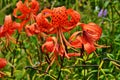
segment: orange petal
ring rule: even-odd
[[[5,16],[4,26],[4,30],[7,30],[12,27],[12,20],[11,15],[6,15],[8,16]]]
[[[80,35],[78,34],[82,33],[79,31],[74,32],[70,37],[69,40],[70,42],[74,40],[75,40],[76,37]]]
[[[15,17],[22,19],[24,19],[27,15],[28,14],[30,13],[30,9],[24,4],[23,5],[22,1],[20,1],[16,4],[17,8],[14,9],[13,14]],[[17,16],[17,11],[20,11],[21,13],[21,15],[19,16]]]
[[[74,41],[70,42],[71,45],[76,48],[81,48],[82,46],[82,42],[81,37],[78,36]]]
[[[46,41],[42,46],[42,51],[47,53],[50,52],[57,53],[58,52],[58,48],[56,44],[56,38],[54,37],[48,37]]]
[[[68,8],[67,13],[70,17],[69,25],[67,26],[74,26],[75,27],[80,20],[80,15],[77,11],[70,9],[69,10]]]
[[[48,9],[44,9],[44,11],[43,9],[41,13],[46,17],[51,17],[52,13],[52,10]]]
[[[67,54],[70,58],[71,57],[81,56],[81,54],[79,53],[69,53]]]
[[[37,26],[35,22],[34,24],[28,25],[25,26],[25,29],[28,36],[32,36],[32,35],[40,33],[40,32],[37,28]]]
[[[84,44],[84,48],[87,53],[89,54],[96,50],[95,46],[94,45],[89,43],[90,42],[88,42]]]
[[[39,10],[39,5],[38,1],[34,0],[32,0],[30,4],[32,6],[30,7],[33,14],[36,15],[36,14]]]
[[[68,16],[66,12],[66,8],[63,6],[61,7],[53,8],[52,13],[52,17],[51,15],[52,19],[52,25],[54,28],[67,26],[68,22]]]
[[[73,33],[69,39],[70,44],[74,47],[77,48],[81,48],[82,47],[82,43],[83,43],[81,38],[78,34],[82,33],[80,32],[77,32]]]
[[[40,31],[44,32],[48,32],[51,27],[52,27],[48,20],[46,18],[46,16],[45,16],[41,13],[37,15],[36,20],[37,23]]]
[[[3,30],[4,30],[3,26],[1,26],[0,29],[0,37],[4,37],[5,35]]]
[[[85,36],[88,40],[93,42],[94,41],[99,40],[100,37],[102,33],[102,29],[96,24],[94,23],[90,23],[88,24],[81,24],[81,26],[84,32],[83,36]]]
[[[5,18],[4,24],[0,29],[0,37],[5,37],[7,34],[12,35],[14,31],[15,31],[17,27],[14,26],[11,18],[11,15],[9,15],[5,16]]]

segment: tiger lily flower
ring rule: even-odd
[[[44,18],[43,18],[46,22],[46,23],[50,25],[50,26],[47,27],[50,28],[48,32],[51,33],[57,33],[59,28],[60,30],[61,28],[62,32],[66,32],[74,28],[79,21],[80,19],[80,14],[78,12],[71,9],[67,9],[63,6],[61,7],[53,8],[52,10],[48,9],[44,9],[41,13],[42,16],[43,14]],[[49,19],[50,17],[50,21]],[[46,20],[47,18],[47,22]]]
[[[0,58],[0,69],[4,68],[7,64],[7,63],[6,59],[2,58]],[[0,71],[0,78],[4,77],[5,73],[4,73]]]
[[[34,21],[36,16],[39,9],[39,3],[35,0],[31,0],[31,2],[28,1],[30,0],[25,0],[24,3],[20,0],[21,1],[17,1],[19,2],[15,5],[18,7],[14,9],[13,13],[14,17],[15,17],[21,20],[22,21],[21,24],[21,28],[20,26],[19,31],[21,31],[23,26],[29,21],[29,20]],[[20,15],[17,14],[17,12],[20,12]]]
[[[46,16],[44,16],[44,15],[40,13],[40,15],[39,13],[36,17],[36,23],[34,23],[30,25],[26,25],[25,29],[27,34],[29,35],[27,36],[31,36],[35,34],[41,34],[41,32],[48,33],[48,32],[51,27],[51,25],[46,18]]]
[[[46,33],[51,34],[56,34],[57,40],[54,45],[56,48],[54,48],[55,52],[57,49],[59,50],[59,48],[57,48],[58,46],[57,47],[58,43],[60,47],[61,45],[62,50],[61,51],[65,52],[63,53],[59,53],[61,54],[65,54],[65,57],[69,58],[69,57],[65,48],[67,48],[64,46],[69,44],[68,43],[63,34],[63,32],[67,32],[74,28],[76,26],[80,19],[80,14],[78,12],[71,9],[67,9],[63,6],[61,7],[53,8],[52,10],[48,9],[44,9],[36,18],[36,23],[37,21],[38,26],[40,29],[45,31]],[[60,42],[57,41],[60,40]]]
[[[83,46],[85,51],[89,54],[96,50],[95,45],[94,47],[94,43],[98,40],[99,40],[100,37],[102,33],[102,29],[96,24],[94,23],[90,23],[86,24],[83,23],[79,25],[82,27],[82,32],[77,32],[73,33],[73,35],[69,38],[71,39],[69,39],[72,46],[76,48],[82,48],[82,44]],[[79,35],[80,34],[82,35]]]
[[[62,32],[66,32],[74,28],[79,21],[80,20],[80,16],[78,12],[71,9],[69,9],[67,10],[64,6],[62,7],[54,8],[53,10],[47,9],[45,9],[40,13],[36,16],[36,22],[38,26],[33,26],[36,27],[37,30],[41,32],[52,33],[52,34],[54,33],[58,33],[58,29],[60,30],[61,28]],[[27,29],[29,28],[28,26]]]
[[[53,53],[53,54],[52,58],[53,56],[56,60],[58,55],[63,56],[64,56],[64,52],[65,53],[61,45],[57,43],[57,41],[56,37],[49,37],[45,40],[47,41],[42,45],[42,51],[47,54],[52,53]],[[80,56],[80,54],[78,53],[69,53],[67,54],[69,57],[76,56]]]
[[[71,57],[80,56],[80,53],[74,53],[76,52],[72,53],[67,53],[67,55],[65,55],[65,52],[61,44],[58,44],[57,39],[56,37],[49,37],[45,40],[47,41],[42,45],[42,51],[47,54],[46,55],[50,54],[51,59],[50,57],[50,64],[47,69],[46,72],[47,72],[49,68],[53,63],[54,61],[58,59],[58,55],[60,55],[62,58],[64,56],[68,58]]]
[[[38,24],[34,23],[30,25],[26,25],[25,28],[26,32],[28,36],[32,36],[32,35],[40,33],[41,32],[37,29],[37,25]]]
[[[10,40],[14,42],[15,44],[15,39],[10,36],[14,33],[14,31],[20,27],[20,24],[12,21],[10,14],[9,16],[8,14],[5,18],[4,25],[0,27],[0,37],[6,37],[7,40],[6,40],[8,44],[9,40]]]

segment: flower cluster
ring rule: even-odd
[[[36,35],[39,36],[41,36],[37,34],[43,34],[48,35],[44,38],[46,39],[44,43],[42,44],[41,49],[42,47],[41,51],[50,57],[50,61],[53,62],[59,57],[57,56],[64,57],[65,57],[69,59],[70,57],[81,56],[82,54],[83,53],[79,51],[80,49],[84,51],[84,53],[88,53],[89,54],[96,50],[96,48],[95,44],[97,40],[99,40],[102,33],[102,29],[96,24],[92,22],[88,23],[89,24],[81,23],[80,20],[81,18],[80,13],[72,9],[66,9],[64,6],[51,9],[44,9],[40,12],[38,13],[40,6],[39,8],[39,4],[37,0],[26,0],[23,2],[20,0],[16,5],[16,7],[13,12],[13,15],[15,18],[20,20],[20,22],[18,22],[12,21],[12,19],[10,15],[6,16],[5,18],[4,25],[0,27],[0,38],[3,37],[5,37],[8,44],[9,41],[13,41],[16,40],[12,37],[11,36],[17,29],[20,34],[23,31],[25,31],[28,36]],[[64,33],[71,31],[71,30],[77,26],[78,26],[82,28],[82,30],[81,31],[77,31],[70,36],[68,41],[64,35]],[[70,52],[69,49],[73,50],[73,52]],[[55,34],[54,36],[49,34]]]

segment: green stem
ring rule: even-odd
[[[114,5],[113,7],[114,9],[120,18],[120,14]]]
[[[112,29],[111,33],[113,36],[115,31],[114,20],[113,22],[114,17],[114,13],[112,4],[110,5],[111,9],[111,23]]]

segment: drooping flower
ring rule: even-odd
[[[71,9],[67,9],[63,6],[61,7],[53,8],[52,10],[48,9],[44,9],[40,14],[40,16],[37,16],[40,18],[37,18],[37,22],[39,22],[43,17],[43,20],[41,21],[45,21],[43,23],[47,26],[40,25],[39,23],[37,24],[41,26],[40,27],[47,27],[45,28],[49,30],[47,30],[49,34],[50,33],[57,33],[59,28],[59,31],[61,28],[62,32],[66,32],[74,28],[79,21],[80,19],[80,14],[78,12]]]
[[[9,15],[5,16],[5,18],[4,25],[0,27],[0,37],[6,37],[7,41],[11,40],[12,41],[14,42],[15,41],[14,38],[11,37],[11,36],[14,32],[14,31],[20,27],[20,24],[12,21],[11,17],[12,16]]]
[[[83,36],[84,36],[89,39],[89,41],[93,42],[97,40],[99,40],[100,37],[102,33],[102,30],[97,24],[93,23],[90,23],[86,24],[81,24],[81,25],[83,32]]]
[[[39,26],[35,23],[34,23],[30,25],[26,25],[25,28],[26,32],[28,36],[32,36],[32,35],[40,33],[39,29],[36,27]]]
[[[67,47],[71,45],[66,39],[64,36],[63,32],[67,32],[74,28],[75,26],[76,28],[76,26],[80,20],[80,14],[76,11],[71,9],[67,9],[63,6],[61,7],[53,8],[52,10],[50,9],[45,9],[39,14],[38,15],[36,18],[36,22],[38,25],[39,30],[45,32],[49,34],[56,34],[56,37],[49,37],[47,38],[45,43],[42,46],[42,50],[45,54],[46,52],[47,57],[49,55],[51,57],[50,60],[51,61],[50,64],[46,70],[47,72],[48,70],[53,63],[58,57],[58,56],[65,57],[69,59],[70,57],[79,56],[80,56],[80,54],[76,52],[70,53],[68,51]],[[47,54],[50,53],[52,54]]]
[[[7,62],[5,58],[0,58],[0,69],[4,68],[7,64]],[[0,71],[0,78],[4,77],[6,75],[4,73]]]
[[[60,53],[63,54],[65,54],[66,57],[69,58],[65,49],[65,45],[69,45],[66,43],[68,43],[63,34],[63,32],[65,32],[69,31],[75,27],[79,21],[80,19],[80,14],[76,11],[71,9],[67,9],[63,6],[61,7],[53,8],[52,10],[50,9],[45,9],[36,17],[36,21],[40,29],[43,30],[48,33],[52,34],[56,33],[54,34],[57,34],[57,40],[60,40],[59,44],[59,48],[56,49],[59,49],[61,45],[61,47],[64,53]],[[58,45],[57,41],[55,45]]]
[[[26,33],[29,35],[27,36],[31,36],[35,34],[41,34],[41,32],[48,33],[49,29],[50,31],[51,25],[47,19],[46,20],[46,16],[44,16],[44,15],[40,13],[40,14],[37,15],[36,19],[36,23],[34,23],[30,25],[26,25],[25,27]]]
[[[67,55],[65,49],[64,51],[64,46],[61,45],[63,44],[59,44],[57,38],[55,37],[49,37],[45,40],[47,41],[42,45],[42,50],[45,54],[46,52],[47,57],[51,57],[49,58],[48,58],[47,62],[49,62],[49,66],[47,67],[46,72],[48,71],[50,67],[54,62],[54,61],[58,59],[58,56],[64,57],[68,58],[77,56],[81,56],[80,53],[72,52],[74,53],[67,53]]]
[[[42,45],[42,50],[45,54],[46,53],[47,56],[49,57],[51,57],[47,59],[50,60],[48,62],[50,63],[46,70],[46,73],[48,71],[50,67],[53,63],[56,59],[57,60],[59,55],[62,57],[71,58],[69,57],[81,56],[80,53],[72,52],[74,53],[67,53],[67,55],[65,49],[64,51],[64,46],[61,45],[63,44],[59,44],[57,40],[57,38],[53,37],[49,37],[45,40],[47,41]],[[49,55],[50,55],[51,56],[49,56]]]
[[[102,29],[97,25],[95,23],[91,23],[87,24],[82,23],[81,25],[82,29],[82,32],[75,32],[70,38],[70,42],[73,47],[78,48],[82,48],[82,44],[83,46],[85,51],[89,54],[97,49],[95,48],[94,43],[98,40],[99,40],[100,37],[102,33]],[[71,39],[76,38],[73,40]]]
[[[21,28],[20,26],[19,31],[21,31],[23,26],[30,20],[32,21],[33,20],[34,21],[36,16],[39,9],[39,3],[35,0],[31,0],[29,3],[29,0],[25,0],[24,3],[20,0],[16,5],[18,7],[14,9],[13,13],[14,17],[15,17],[21,20]],[[18,15],[19,12],[20,15]]]
[[[47,54],[49,53],[53,53],[53,54],[52,58],[53,56],[56,60],[58,56],[58,55],[68,57],[66,58],[70,57],[75,56],[80,56],[80,54],[78,53],[67,53],[69,54],[65,55],[64,56],[65,52],[61,44],[58,44],[57,39],[54,37],[49,37],[45,40],[47,41],[42,45],[42,51]]]
[[[37,29],[37,33],[34,34],[37,34],[41,32],[50,33],[58,33],[60,29],[60,32],[66,32],[72,29],[76,26],[80,19],[80,14],[78,12],[71,9],[68,9],[68,10],[63,6],[61,7],[51,9],[53,10],[49,9],[45,9],[40,13],[37,15],[35,19],[36,23],[35,24],[37,25],[27,26],[26,31],[29,32],[27,31],[32,32],[36,32]]]
[[[53,53],[57,55],[58,49],[57,39],[54,37],[49,37],[45,40],[47,41],[42,45],[42,51],[46,53],[46,54],[51,53]]]
[[[48,33],[49,31],[52,27],[51,22],[50,24],[47,18],[48,16],[41,13],[39,13],[36,18],[36,22],[38,26],[37,29],[42,32]]]

